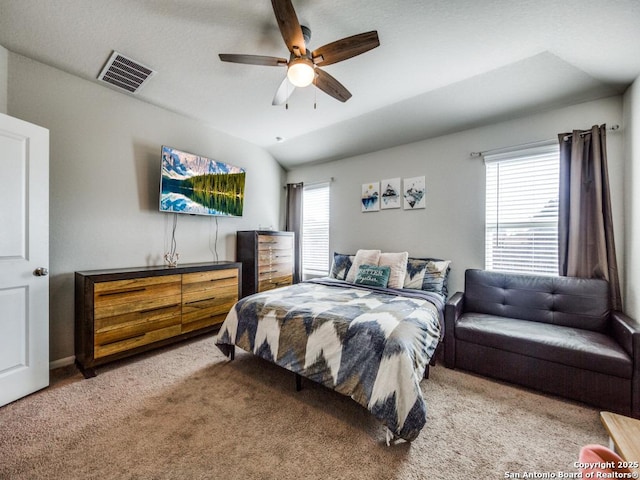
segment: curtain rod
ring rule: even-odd
[[[321,180],[313,182],[305,183],[305,186],[312,186],[325,183],[331,183],[334,181],[334,177],[331,177],[327,180]]]
[[[293,185],[297,185],[299,183],[303,183],[304,186],[313,186],[326,183],[331,183],[334,181],[334,177],[331,177],[327,180],[321,180],[313,182],[308,183],[302,182],[294,182]],[[287,189],[287,184],[283,188]]]
[[[521,148],[529,147],[542,146],[550,144],[557,141],[557,139],[549,139],[545,140],[542,140],[520,144],[516,145],[483,151],[470,152],[470,157],[474,158],[481,157],[485,155],[490,154],[505,152]],[[616,124],[609,127],[607,127],[607,131],[615,131],[619,130],[620,126]],[[591,131],[586,129],[585,133],[589,133]],[[572,136],[572,134],[568,134],[565,138],[568,136]]]
[[[606,131],[615,131],[619,130],[620,126],[616,124],[606,128]],[[591,133],[591,129],[587,130],[584,130],[580,131],[579,135],[582,136]],[[563,141],[567,140],[573,136],[573,133],[568,133],[563,137]]]
[[[531,147],[549,145],[558,141],[554,139],[547,139],[515,145],[493,149],[484,151],[471,152],[469,156],[473,158],[482,157],[488,154],[491,154],[507,152],[511,150],[514,150],[527,147]]]

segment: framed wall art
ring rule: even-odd
[[[379,211],[380,209],[380,182],[370,182],[368,183],[362,184],[362,191],[361,198],[362,212]]]
[[[401,182],[400,178],[395,178],[391,179],[387,179],[381,180],[381,198],[380,209],[392,209],[401,207]]]
[[[417,177],[405,178],[403,182],[403,201],[404,209],[407,210],[424,209],[426,206],[426,195],[425,176],[419,176]]]

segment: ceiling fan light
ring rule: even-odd
[[[294,60],[290,65],[287,72],[287,77],[292,84],[297,87],[305,87],[309,85],[313,82],[315,76],[315,72],[311,62],[306,59],[302,59],[298,60]]]

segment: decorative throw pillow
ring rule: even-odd
[[[403,288],[406,274],[408,257],[408,252],[401,252],[397,253],[381,253],[378,265],[381,266],[390,266],[390,274],[388,286],[390,288],[395,288],[399,289]]]
[[[355,281],[356,284],[381,287],[387,287],[391,270],[389,266],[378,266],[366,264],[359,266]]]
[[[407,264],[407,269],[404,284],[404,288],[409,288],[435,292],[440,294],[447,298],[448,296],[447,281],[451,261],[446,260],[424,259],[409,258]]]
[[[341,254],[334,252],[333,262],[331,268],[329,277],[341,280],[345,280],[348,272],[351,267],[354,257],[353,255]]]
[[[364,264],[377,266],[381,252],[380,250],[365,250],[361,249],[357,251],[353,261],[352,266],[349,270],[345,279],[347,282],[354,283],[356,278],[359,267]]]

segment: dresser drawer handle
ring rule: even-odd
[[[103,297],[117,295],[127,294],[141,292],[143,292],[147,289],[143,287],[141,288],[131,289],[115,291],[111,292],[100,293],[98,296]]]
[[[99,345],[104,346],[105,346],[125,341],[144,337],[145,335],[143,332],[142,334],[138,334],[132,335],[128,337],[118,339],[110,342],[102,343]]]
[[[169,305],[158,307],[147,309],[141,310],[140,313],[148,313],[156,311],[160,311],[166,309],[178,306],[180,304],[172,304],[174,305]]]
[[[215,297],[207,297],[206,299],[196,300],[185,302],[183,303],[186,305],[190,305],[197,304],[205,300],[208,301],[214,300],[217,298]]]

